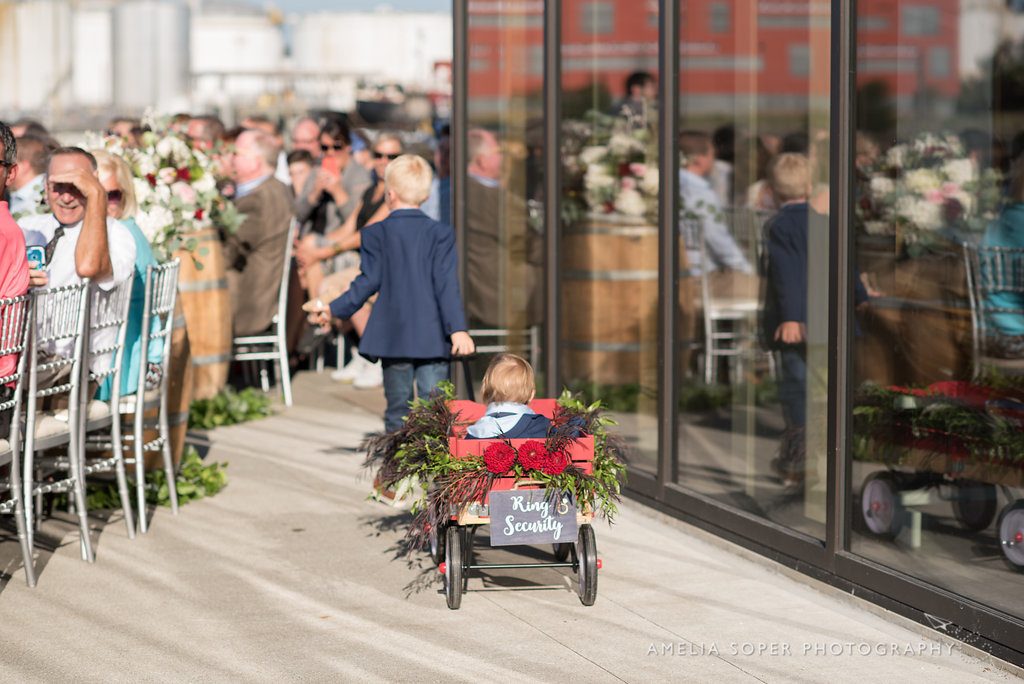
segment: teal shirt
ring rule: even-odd
[[[147,238],[132,218],[125,218],[120,221],[131,233],[136,243],[136,261],[126,335],[121,376],[121,396],[136,394],[139,380],[144,307],[146,274],[148,267],[158,265]],[[149,363],[158,363],[162,360],[163,346],[163,339],[158,339],[151,342],[147,355]],[[96,394],[96,398],[105,401],[110,401],[112,393],[113,375],[105,379]],[[153,332],[159,331],[159,319],[153,319],[151,328]]]
[[[990,224],[982,240],[981,246],[1024,248],[1024,203],[1016,203],[1006,207],[999,219]],[[1013,313],[997,313],[988,314],[989,323],[1000,333],[1007,336],[1024,336],[1024,315]],[[1024,295],[1008,292],[996,292],[985,295],[986,306],[1019,310],[1024,311]]]

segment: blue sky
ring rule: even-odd
[[[416,11],[436,11],[451,12],[451,0],[390,0],[386,1],[376,0],[276,0],[272,3],[285,12],[296,12],[326,10],[343,11],[374,10],[380,6],[390,6],[397,10]],[[249,0],[250,3],[260,6],[266,6],[265,0]]]

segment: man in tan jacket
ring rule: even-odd
[[[238,186],[234,200],[239,212],[246,217],[236,233],[225,237],[225,253],[228,281],[232,302],[234,336],[261,333],[269,327],[277,310],[278,291],[283,273],[286,235],[290,231],[293,214],[293,201],[291,191],[273,176],[278,155],[278,146],[273,137],[262,131],[248,129],[239,135],[231,161],[232,175]]]

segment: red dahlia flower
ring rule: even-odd
[[[549,459],[549,453],[542,442],[534,440],[530,440],[525,442],[520,446],[518,451],[519,461],[525,471],[536,470],[542,470]]]
[[[548,456],[542,470],[545,474],[554,476],[562,473],[570,463],[566,453],[562,451],[556,451],[548,454]]]
[[[494,474],[502,475],[507,473],[511,469],[515,462],[516,456],[516,450],[510,445],[505,443],[497,442],[488,446],[484,451],[483,455],[485,464],[488,471]]]

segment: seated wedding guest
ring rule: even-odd
[[[985,297],[985,306],[994,310],[988,314],[987,345],[1003,358],[1024,358],[1024,302],[1024,296],[1018,292],[988,292]],[[1006,204],[998,219],[988,226],[981,243],[982,247],[1001,247],[1024,249],[1024,156],[1014,163],[1011,173]],[[1005,265],[1008,272],[1003,275],[1010,281],[1020,273],[1022,257],[1017,256]]]
[[[280,125],[267,116],[261,115],[250,115],[243,119],[241,124],[242,128],[260,130],[266,133],[272,137],[279,150],[278,158],[275,167],[275,177],[286,185],[290,185],[291,181],[287,159],[287,155],[284,149],[284,141]]]
[[[482,399],[487,405],[486,414],[467,429],[467,438],[477,439],[500,438],[507,439],[546,438],[551,425],[550,419],[533,411],[527,404],[534,399],[536,386],[534,370],[525,359],[511,353],[501,353],[494,357],[486,370],[482,383]]]
[[[6,202],[0,201],[0,298],[9,298],[25,294],[29,286],[29,271],[23,234],[11,216]],[[15,162],[17,155],[16,143],[12,131],[4,123],[0,121],[0,195],[7,188],[10,181],[16,178],[18,172]],[[16,354],[0,356],[0,377],[8,377],[16,371],[19,358]],[[4,411],[0,416],[0,438],[8,438],[13,411]],[[8,401],[13,395],[13,388],[8,386],[0,387],[0,401]]]
[[[371,183],[370,174],[366,169],[352,160],[349,127],[338,118],[326,121],[320,132],[320,150],[322,154],[319,166],[296,199],[296,216],[301,223],[309,222],[310,229],[317,234],[327,234],[341,226],[354,211],[360,198]]]
[[[296,121],[292,128],[291,137],[291,150],[305,150],[309,152],[315,160],[319,159],[321,153],[320,146],[320,125],[313,119],[309,117],[302,117]]]
[[[32,119],[24,118],[16,121],[9,126],[16,139],[24,136],[30,134],[46,138],[52,137],[47,129],[39,122]]]
[[[112,135],[118,137],[127,145],[131,147],[138,147],[140,143],[140,139],[143,132],[141,121],[138,119],[127,117],[119,117],[112,119],[107,129],[108,135]]]
[[[191,117],[187,127],[187,136],[197,148],[206,151],[213,150],[225,134],[225,126],[218,117],[210,115]]]
[[[147,269],[157,263],[148,240],[134,219],[138,209],[131,170],[123,159],[112,155],[104,150],[92,150],[97,163],[100,182],[107,193],[107,204],[108,216],[118,220],[129,230],[134,240],[136,252],[133,286],[126,333],[121,376],[121,395],[134,394],[137,390],[142,364],[141,356],[142,324],[145,305],[145,289]],[[148,349],[147,366],[160,363],[162,355],[162,340],[157,339]],[[110,375],[100,387],[96,398],[105,401],[110,401],[114,379]]]
[[[451,225],[451,189],[450,166],[450,128],[445,126],[438,139],[434,153],[435,176],[431,188],[431,194],[423,208],[424,213],[436,220]]]
[[[314,170],[315,160],[308,150],[298,149],[289,153],[286,158],[288,166],[290,182],[293,194],[293,196],[297,196],[305,186]]]
[[[98,177],[96,158],[85,150],[75,147],[63,147],[54,151],[48,164],[47,179],[47,198],[52,213],[22,218],[19,224],[23,232],[41,235],[45,239],[46,283],[49,287],[76,285],[88,278],[99,287],[101,297],[109,296],[110,291],[134,276],[136,252],[135,240],[128,228],[108,214],[107,194]],[[117,328],[105,328],[90,336],[90,347],[97,350],[111,347],[116,338]],[[69,357],[73,355],[73,341],[54,342],[42,349],[41,353]],[[92,368],[99,372],[109,368],[110,359],[109,355],[93,357]],[[50,386],[71,370],[65,367],[49,377],[41,378],[42,386]]]
[[[9,182],[9,201],[11,213],[16,216],[38,213],[44,199],[46,166],[49,155],[59,146],[51,139],[29,133],[17,140],[17,173],[15,178]]]
[[[233,315],[233,331],[235,335],[257,334],[266,330],[277,312],[278,288],[283,272],[286,234],[290,231],[293,214],[293,201],[290,190],[273,176],[279,148],[271,136],[259,130],[246,130],[239,134],[230,157],[230,167],[236,187],[234,201],[238,211],[246,217],[236,232],[225,237],[224,250]]]
[[[359,271],[358,249],[361,245],[361,231],[366,226],[383,220],[390,213],[385,201],[384,173],[388,164],[402,155],[402,141],[395,133],[381,133],[373,144],[373,176],[376,182],[367,188],[353,212],[340,228],[324,236],[307,235],[300,244],[296,255],[310,299],[332,300],[344,293]],[[332,374],[332,378],[344,382],[351,382],[359,389],[379,387],[383,381],[382,370],[379,362],[372,364],[356,353],[348,365]],[[355,337],[352,341],[356,347],[369,318],[370,307],[366,304],[349,319]]]
[[[704,248],[709,263],[702,263],[701,246],[693,243],[692,239],[687,241],[687,257],[691,272],[698,274],[704,270],[709,272],[721,269],[728,269],[751,275],[754,269],[733,238],[726,223],[724,209],[708,178],[714,168],[715,152],[710,135],[699,131],[684,131],[679,137],[679,149],[685,160],[685,165],[680,170],[680,194],[684,224],[693,223],[702,229]]]

